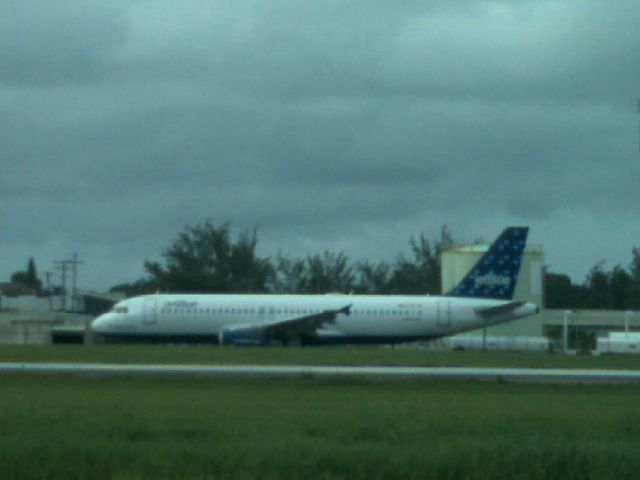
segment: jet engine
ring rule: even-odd
[[[220,345],[253,346],[266,346],[271,345],[273,335],[260,329],[253,328],[246,326],[236,326],[224,327],[220,330],[218,335]]]

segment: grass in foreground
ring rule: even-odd
[[[566,368],[611,369],[640,369],[640,355],[568,356],[563,354],[492,352],[444,352],[410,349],[402,347],[390,348],[372,347],[293,347],[289,348],[223,347],[208,345],[107,345],[83,346],[79,345],[1,345],[0,350],[0,362],[92,362],[117,363],[200,364],[289,364],[312,365],[395,365],[430,366]]]
[[[0,471],[3,479],[36,478],[119,478],[324,478],[328,479],[429,478],[456,479],[637,478],[640,462],[637,452],[640,445],[640,387],[524,385],[500,383],[398,381],[302,378],[298,379],[240,379],[96,377],[9,375],[0,377]]]

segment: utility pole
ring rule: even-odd
[[[45,271],[46,281],[46,290],[48,295],[49,309],[52,310],[52,294],[53,294],[51,286],[51,279],[52,273],[48,271],[46,273]]]
[[[54,260],[55,268],[60,271],[61,277],[62,296],[63,300],[62,306],[63,311],[66,311],[67,304],[66,300],[67,292],[66,283],[67,275],[67,271],[69,267],[69,260],[60,260],[55,262]]]
[[[78,265],[84,263],[78,260],[78,254],[74,252],[72,255],[73,259],[71,260],[63,260],[55,261],[56,268],[61,271],[61,275],[63,294],[63,310],[66,310],[67,306],[67,287],[66,289],[67,272],[70,271],[72,275],[71,306],[72,311],[76,311],[77,303],[76,305],[77,291],[77,278],[78,274],[77,269]]]
[[[568,353],[568,322],[572,312],[571,310],[566,310],[564,311],[563,322],[563,351],[564,353]]]
[[[72,268],[72,275],[73,273],[72,282],[72,310],[75,312],[77,309],[77,275],[78,277],[77,269],[78,265],[83,263],[82,261],[78,261],[78,253],[74,252],[72,255],[73,259],[71,262]]]

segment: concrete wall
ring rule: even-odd
[[[87,323],[92,321],[93,317],[86,315],[79,315],[50,312],[34,312],[4,311],[0,313],[0,344],[50,344],[52,341],[52,328],[62,326],[84,328]]]

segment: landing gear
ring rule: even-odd
[[[297,335],[287,336],[285,335],[281,337],[281,344],[283,347],[294,346],[299,347],[297,346],[302,346],[302,341],[301,336]]]

